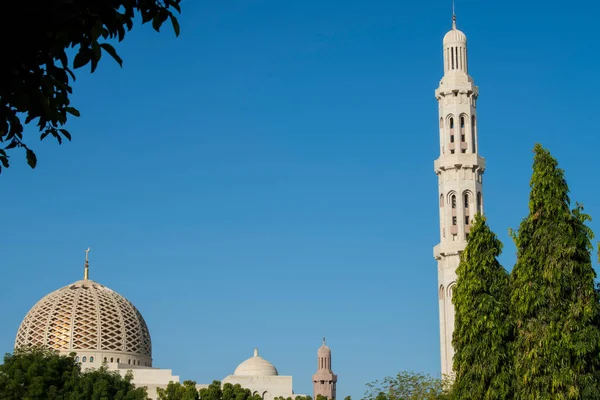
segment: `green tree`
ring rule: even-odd
[[[118,371],[109,371],[104,366],[96,370],[87,371],[81,374],[73,391],[64,397],[67,400],[147,400],[147,393],[145,388],[136,388],[132,382],[133,376],[129,371],[123,378]]]
[[[0,399],[11,399],[46,400],[63,399],[76,388],[80,372],[80,367],[73,357],[59,356],[56,352],[42,348],[32,348],[28,349],[18,349],[12,354],[5,354],[4,362],[0,367]]]
[[[115,0],[111,1],[33,0],[5,1],[2,6],[2,14],[10,17],[0,27],[0,37],[4,38],[0,68],[0,170],[9,166],[8,149],[25,148],[28,165],[35,169],[37,161],[35,154],[26,144],[23,137],[23,125],[36,121],[42,139],[52,135],[60,145],[63,139],[71,140],[71,134],[63,128],[69,115],[78,117],[81,113],[70,105],[72,89],[70,80],[76,80],[73,70],[90,64],[92,74],[96,69],[104,51],[122,65],[122,60],[107,39],[123,40],[127,31],[132,29],[136,15],[140,15],[142,25],[150,21],[154,30],[159,31],[165,21],[170,20],[177,36],[179,32],[179,24],[172,10],[180,12],[180,0]],[[77,49],[71,66],[67,52],[70,48]]]
[[[453,334],[453,344],[455,351],[453,362],[453,368],[456,375],[452,390],[452,398],[464,400],[504,400],[512,397],[512,360],[510,351],[513,329],[509,311],[510,298],[509,275],[496,259],[502,252],[502,244],[486,223],[486,217],[477,214],[470,232],[467,246],[461,254],[460,264],[457,269],[457,278],[452,300],[456,309],[455,327]]]
[[[0,399],[5,400],[141,400],[147,399],[145,388],[135,388],[131,381],[133,377],[129,374],[123,378],[117,371],[109,372],[103,368],[82,373],[78,362],[71,356],[60,355],[55,351],[43,348],[34,347],[15,350],[14,354],[7,354],[4,359],[4,363],[0,366]]]
[[[519,399],[600,399],[599,381],[600,361],[600,309],[598,294],[594,285],[595,274],[591,261],[591,245],[592,233],[586,223],[589,219],[578,205],[571,211],[568,185],[557,162],[547,150],[537,143],[534,150],[533,174],[530,183],[529,214],[521,223],[517,234],[513,235],[517,248],[517,262],[511,274],[511,309],[515,323],[514,361],[515,385],[515,397]]]
[[[182,384],[178,382],[169,382],[166,388],[157,388],[158,400],[199,400],[199,393],[196,387],[196,381],[185,380]]]
[[[262,400],[261,396],[257,394],[253,395],[251,390],[244,388],[239,384],[234,385],[230,383],[225,383],[222,387],[222,400]]]
[[[446,384],[442,380],[423,374],[406,371],[402,371],[394,377],[387,377],[380,381],[374,381],[367,384],[367,391],[362,400],[444,400],[449,399],[448,393],[445,389]]]

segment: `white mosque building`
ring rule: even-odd
[[[157,388],[164,388],[171,382],[179,382],[180,378],[172,373],[172,369],[161,369],[153,367],[151,335],[143,317],[134,305],[118,293],[101,284],[89,279],[89,263],[86,251],[84,278],[50,293],[37,302],[25,316],[16,334],[15,348],[39,345],[56,350],[65,355],[76,353],[76,358],[84,370],[106,365],[109,370],[115,370],[124,375],[131,370],[133,374],[133,383],[138,387],[146,387],[149,400],[157,397]],[[276,397],[295,398],[292,376],[280,375],[275,366],[260,356],[255,348],[253,356],[239,364],[232,374],[222,379],[222,383],[238,384],[261,396],[263,400],[271,400]],[[335,386],[338,378],[331,370],[331,350],[323,343],[317,354],[318,363],[317,373],[313,378],[315,393],[325,395],[331,400],[335,400]],[[208,384],[199,384],[196,388],[208,387]]]
[[[443,38],[443,51],[444,75],[435,94],[438,103],[439,115],[440,155],[434,163],[434,170],[438,177],[440,228],[440,243],[434,247],[434,256],[438,264],[438,286],[441,354],[441,370],[444,375],[452,375],[454,350],[452,345],[455,311],[452,302],[452,296],[460,254],[466,246],[470,228],[475,214],[483,212],[483,174],[486,166],[485,159],[479,156],[476,104],[479,92],[468,72],[467,36],[456,27],[456,17],[453,15],[452,28]]]

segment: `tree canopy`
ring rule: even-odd
[[[515,383],[515,399],[585,399],[600,398],[600,310],[599,297],[594,282],[596,275],[591,264],[592,233],[586,223],[589,219],[580,205],[570,209],[569,189],[563,171],[548,150],[537,144],[534,150],[533,174],[530,183],[529,214],[521,223],[517,233],[513,235],[517,249],[517,262],[511,274],[511,310],[515,325],[514,357]]]
[[[445,400],[450,398],[447,390],[445,389],[446,383],[440,379],[432,377],[426,374],[417,373],[409,371],[403,371],[392,377],[387,377],[380,381],[374,381],[367,384],[367,391],[362,400]]]
[[[512,360],[510,350],[513,330],[509,312],[509,275],[496,258],[501,254],[502,244],[486,223],[485,217],[477,215],[471,228],[467,246],[461,254],[460,264],[457,269],[457,279],[452,300],[456,308],[455,328],[453,334],[455,380],[452,389],[452,398],[464,400],[504,400],[512,397]]]
[[[132,29],[137,15],[141,16],[141,24],[149,23],[158,32],[165,21],[169,19],[177,36],[180,30],[174,11],[179,12],[181,0],[112,0],[92,2],[65,0],[21,0],[4,2],[2,9],[3,20],[0,24],[1,49],[3,57],[0,67],[0,169],[9,167],[9,151],[20,148],[24,149],[29,167],[35,168],[37,161],[35,153],[25,142],[22,125],[36,121],[41,140],[51,135],[60,145],[64,139],[71,140],[71,133],[64,128],[69,116],[79,117],[80,112],[71,105],[70,99],[72,92],[71,81],[76,79],[73,70],[89,65],[92,74],[96,69],[104,51],[122,66],[122,60],[108,40],[123,41],[127,32]],[[68,49],[76,50],[73,62],[69,62]]]
[[[4,358],[4,362],[0,367],[0,399],[13,400],[22,399],[35,400],[147,400],[147,394],[145,388],[135,388],[131,381],[133,376],[122,377],[117,371],[109,372],[104,368],[85,372],[81,371],[80,364],[71,356],[60,355],[55,351],[37,347],[35,348],[18,349],[12,354],[7,354]]]
[[[199,400],[199,393],[196,387],[196,382],[188,380],[182,383],[176,382],[169,382],[166,388],[158,388],[157,390],[158,400]]]
[[[206,388],[199,389],[199,396],[200,400],[262,400],[261,396],[257,394],[253,395],[250,390],[242,387],[238,384],[234,385],[230,383],[221,384],[220,381],[215,380]]]

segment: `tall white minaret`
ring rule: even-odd
[[[467,36],[456,28],[456,18],[453,14],[452,29],[444,36],[443,43],[444,75],[435,94],[438,103],[439,115],[440,157],[434,162],[435,173],[438,177],[439,197],[438,203],[440,215],[440,243],[434,247],[434,256],[438,263],[438,286],[440,329],[441,361],[442,374],[452,375],[453,350],[452,341],[455,314],[452,298],[453,287],[456,281],[456,271],[461,251],[465,248],[472,221],[477,212],[483,213],[482,175],[485,169],[485,161],[478,153],[478,131],[476,109],[478,90],[468,72]]]

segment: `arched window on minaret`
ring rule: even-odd
[[[441,116],[440,118],[439,126],[440,130],[440,135],[441,141],[440,139],[441,147],[441,154],[444,154],[445,152],[445,144],[444,146],[445,140],[443,139],[444,137],[444,126],[443,119]]]
[[[457,212],[457,202],[456,193],[452,193],[450,196],[450,202],[452,210],[451,215],[451,223],[450,232],[452,236],[452,240],[455,241],[457,238],[458,229]]]
[[[461,153],[466,153],[467,147],[465,131],[465,115],[461,115],[460,118],[460,142]]]
[[[471,119],[471,137],[472,149],[472,153],[475,153],[476,151],[476,119],[474,115],[473,115]]]
[[[468,239],[468,235],[470,231],[470,227],[471,223],[469,208],[469,197],[470,195],[468,191],[463,192],[464,209],[464,213],[465,235],[465,239]]]
[[[448,293],[448,298],[452,300],[454,288],[455,284],[455,282],[452,282],[448,287],[447,291]]]
[[[454,117],[450,117],[449,119],[450,137],[450,143],[449,147],[451,155],[452,154],[454,154],[455,150],[454,151],[455,147],[454,130]]]

